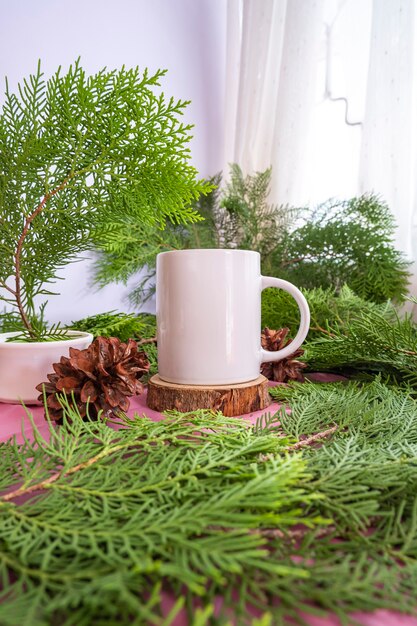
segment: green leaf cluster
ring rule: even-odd
[[[341,371],[347,373],[353,373],[364,372],[371,375],[381,373],[399,383],[407,381],[415,387],[417,386],[417,324],[408,316],[391,320],[376,312],[370,313],[365,311],[358,318],[353,320],[343,328],[336,328],[330,336],[322,336],[307,344],[304,357],[313,371]]]
[[[278,418],[285,435],[298,437],[336,427],[333,435],[321,441],[321,445],[304,448],[303,456],[313,477],[309,483],[312,493],[320,492],[324,497],[308,506],[310,510],[332,518],[331,532],[320,537],[316,530],[302,538],[294,553],[308,568],[315,583],[311,598],[338,615],[343,623],[350,623],[345,613],[354,609],[369,610],[390,606],[398,610],[415,613],[415,596],[413,592],[417,581],[417,503],[415,486],[417,478],[417,402],[408,391],[386,386],[379,378],[370,383],[307,384],[273,388],[271,392],[278,401],[290,402],[291,412],[282,411]],[[309,579],[294,581],[293,594],[302,598],[310,587]]]
[[[95,337],[99,336],[110,337],[118,337],[121,341],[126,342],[129,338],[136,339],[149,338],[155,336],[156,330],[155,316],[150,314],[137,314],[113,311],[109,311],[84,318],[80,320],[71,322],[68,328],[91,333]]]
[[[311,311],[310,329],[304,348],[306,353],[299,359],[308,363],[308,370],[314,372],[330,372],[342,374],[351,377],[371,377],[381,374],[400,385],[407,382],[415,389],[417,385],[417,325],[410,315],[400,316],[395,306],[389,300],[384,304],[379,304],[359,298],[349,287],[344,286],[339,293],[319,288],[303,291]],[[262,296],[262,324],[271,328],[288,327],[294,337],[299,325],[299,312],[295,301],[285,292],[274,289],[266,289]]]
[[[276,387],[270,391],[280,403],[290,403],[291,413],[282,408],[276,415],[265,414],[254,427],[243,420],[205,411],[188,414],[168,413],[160,423],[138,416],[126,418],[111,428],[103,422],[83,422],[64,400],[66,419],[64,427],[52,429],[49,443],[34,428],[34,441],[19,445],[13,440],[0,446],[0,573],[2,581],[0,620],[3,625],[82,625],[111,623],[168,625],[181,613],[195,626],[246,625],[303,623],[302,612],[322,615],[331,610],[347,625],[350,612],[385,608],[415,613],[415,586],[417,582],[417,502],[415,492],[417,476],[417,401],[407,389],[392,388],[377,378],[371,383],[307,384]]]
[[[24,332],[24,327],[20,318],[15,312],[11,311],[4,310],[0,315],[0,333],[13,332]]]
[[[283,455],[261,464],[256,461],[260,454],[271,454],[284,447],[289,441],[266,434],[254,436],[247,423],[210,412],[167,415],[164,421],[155,423],[145,417],[126,418],[116,431],[102,422],[85,422],[67,405],[65,427],[53,431],[47,443],[35,430],[34,443],[26,441],[21,447],[12,441],[1,445],[0,490],[6,491],[17,482],[28,497],[24,501],[0,499],[0,574],[3,585],[0,595],[0,622],[5,625],[74,624],[168,624],[162,617],[164,588],[179,598],[174,613],[181,608],[185,599],[201,598],[206,605],[230,578],[251,577],[293,579],[306,574],[295,563],[283,564],[269,556],[267,540],[258,529],[272,525],[285,529],[304,520],[303,508],[317,497],[298,487],[297,483],[306,477],[305,465],[299,455]],[[304,521],[309,526],[321,521],[310,517]]]
[[[193,208],[203,220],[198,221],[188,224],[186,229],[184,225],[167,223],[163,229],[158,225],[132,220],[125,220],[121,228],[113,233],[107,233],[105,247],[99,252],[95,265],[95,281],[101,287],[111,282],[121,282],[126,285],[130,277],[139,273],[138,283],[129,295],[130,303],[136,306],[142,304],[154,295],[155,289],[154,281],[155,275],[157,254],[175,249],[182,249],[187,246],[192,247],[214,248],[219,247],[219,242],[215,234],[214,215],[220,191],[221,175],[217,175],[207,180],[211,190],[208,194],[201,194],[193,203]]]
[[[377,302],[383,302],[389,299],[403,300],[407,291],[408,275],[408,264],[401,253],[394,248],[393,241],[395,230],[395,223],[388,206],[375,195],[366,194],[360,197],[343,202],[337,201],[329,201],[313,209],[307,209],[300,213],[301,223],[290,229],[274,250],[267,262],[267,266],[280,277],[289,279],[297,285],[309,288],[316,287],[328,287],[339,289],[345,284],[349,285],[354,292],[362,298]]]
[[[394,306],[389,302],[378,304],[364,299],[354,293],[350,287],[344,285],[339,292],[331,288],[324,289],[320,287],[311,289],[301,289],[308,302],[311,314],[310,330],[307,339],[311,341],[324,335],[331,336],[336,332],[347,328],[353,320],[360,318],[366,312],[371,318],[375,313],[389,321],[396,320],[396,312]],[[261,324],[262,328],[266,326],[273,329],[288,327],[292,336],[296,334],[300,321],[299,309],[293,297],[285,291],[272,288],[267,288],[262,293],[262,307]]]
[[[303,454],[313,475],[311,488],[326,496],[313,504],[315,509],[319,509],[326,516],[330,516],[340,531],[364,530],[372,526],[374,533],[368,538],[364,538],[364,543],[384,546],[394,529],[398,539],[389,545],[408,550],[407,525],[412,523],[411,514],[416,504],[415,482],[417,477],[416,453],[417,439],[417,401],[407,390],[385,385],[379,376],[373,382],[363,384],[358,382],[316,384],[312,383],[298,384],[271,389],[271,394],[276,400],[290,403],[291,412],[282,411],[279,418],[283,433],[298,439],[336,425],[336,434],[320,446],[306,449]],[[417,529],[413,528],[412,553],[417,557]],[[403,516],[397,516],[397,509],[402,510]]]
[[[230,166],[230,180],[223,187],[221,173],[210,179],[216,189],[198,200],[193,205],[204,220],[193,224],[176,228],[169,225],[163,230],[151,226],[144,229],[133,224],[127,228],[124,237],[115,236],[112,249],[100,257],[97,266],[97,281],[101,286],[115,280],[125,281],[140,269],[146,268],[144,276],[132,293],[132,302],[138,303],[152,293],[156,254],[167,249],[196,248],[238,248],[258,251],[261,255],[263,274],[282,277],[307,290],[318,288],[339,291],[347,284],[357,296],[380,304],[390,300],[403,301],[406,292],[409,274],[408,265],[403,256],[393,245],[395,224],[388,206],[375,195],[368,194],[345,201],[329,201],[315,208],[303,208],[271,205],[268,199],[272,169],[245,176],[237,163]]]
[[[277,206],[268,204],[268,199],[272,168],[245,177],[238,163],[230,165],[230,173],[229,180],[222,189],[211,195],[211,202],[206,202],[202,214],[205,220],[194,225],[192,229],[188,229],[187,248],[204,247],[205,240],[209,242],[209,247],[234,248],[257,250],[265,258],[273,251],[297,215],[298,211],[287,206]],[[220,187],[221,177],[218,173],[216,183]]]
[[[49,80],[45,79],[39,64],[37,72],[19,85],[17,93],[11,93],[7,87],[0,122],[0,275],[1,299],[15,307],[32,339],[39,339],[39,333],[30,321],[38,316],[35,300],[39,296],[49,296],[61,268],[94,245],[111,252],[114,237],[123,237],[131,223],[149,224],[162,229],[167,220],[184,223],[201,219],[191,205],[201,193],[207,193],[211,186],[197,178],[197,172],[189,163],[190,126],[180,122],[187,102],[168,99],[157,91],[165,71],[140,73],[138,68],[109,71],[104,69],[92,76],[87,76],[78,61],[65,74],[59,69]]]

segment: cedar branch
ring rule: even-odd
[[[315,325],[317,326],[310,326],[310,330],[314,331],[318,331],[328,335],[328,336],[333,338],[337,336],[337,335],[325,329],[319,325]]]
[[[143,339],[137,342],[137,345],[140,346],[148,344],[156,343],[157,342],[157,338],[155,337],[151,337],[153,338]]]
[[[15,291],[13,291],[9,288],[6,287],[15,297],[18,310],[22,320],[31,338],[35,338],[35,333],[24,308],[22,301],[21,270],[21,260],[23,245],[25,239],[29,231],[31,225],[34,220],[42,211],[49,200],[60,191],[64,189],[70,180],[71,176],[65,179],[59,186],[47,193],[34,211],[26,218],[23,230],[18,241],[15,254]]]
[[[2,281],[0,281],[0,287],[6,290],[10,293],[15,297],[16,297],[16,292],[4,282]]]
[[[304,447],[309,446],[321,440],[326,438],[334,433],[338,430],[338,426],[335,425],[330,428],[319,432],[312,435],[291,445],[282,448],[283,451],[290,451],[297,450]],[[267,454],[261,454],[257,457],[259,462],[265,462],[274,459],[276,454],[270,453]]]
[[[104,458],[127,446],[120,444],[104,450],[100,453],[93,457],[72,467],[66,471],[60,471],[53,474],[46,479],[38,483],[25,487],[23,486],[0,497],[0,501],[9,501],[21,496],[25,496],[37,491],[45,489],[62,477],[69,476],[79,471],[87,468]]]
[[[312,435],[291,445],[284,448],[285,451],[296,450],[308,446],[328,437],[334,433],[338,430],[338,426],[335,425],[330,428]]]

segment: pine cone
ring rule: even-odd
[[[142,391],[143,386],[139,379],[149,368],[149,363],[145,353],[139,350],[135,340],[129,339],[127,343],[123,343],[117,338],[97,337],[87,349],[81,350],[69,348],[69,357],[62,356],[59,363],[53,364],[54,373],[47,375],[49,382],[39,384],[36,388],[41,392],[38,400],[43,401],[43,388],[45,390],[50,418],[58,422],[62,420],[63,411],[56,394],[66,393],[71,403],[72,395],[82,418],[86,415],[86,405],[89,400],[89,417],[96,417],[101,409],[104,416],[117,415],[117,410],[126,411],[130,404],[129,397]]]
[[[290,380],[304,381],[304,376],[301,370],[307,367],[307,364],[296,360],[295,358],[304,354],[304,350],[299,348],[290,356],[278,362],[271,362],[263,363],[261,367],[261,373],[270,380],[281,382],[286,382]],[[283,328],[279,330],[272,330],[266,327],[261,334],[261,345],[265,350],[276,351],[281,349],[290,344],[292,340],[286,338],[289,332],[289,328]]]

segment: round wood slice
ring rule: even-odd
[[[170,383],[162,380],[157,373],[149,380],[148,385],[147,404],[149,408],[161,412],[174,409],[183,412],[187,412],[202,409],[211,409],[222,412],[226,416],[237,416],[247,414],[268,407],[271,401],[268,391],[268,381],[262,374],[255,380],[244,383],[228,385],[207,386],[185,385]]]

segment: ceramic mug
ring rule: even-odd
[[[260,276],[260,254],[254,251],[222,249],[192,249],[160,253],[157,257],[156,297],[158,356],[158,373],[163,380],[177,384],[200,385],[219,385],[241,383],[253,380],[259,376],[261,363],[281,360],[295,352],[303,342],[309,330],[310,314],[306,299],[294,285],[278,278]],[[299,330],[291,344],[276,352],[267,351],[261,348],[260,340],[261,322],[261,291],[268,287],[275,287],[285,290],[293,296],[299,307],[301,318]]]

